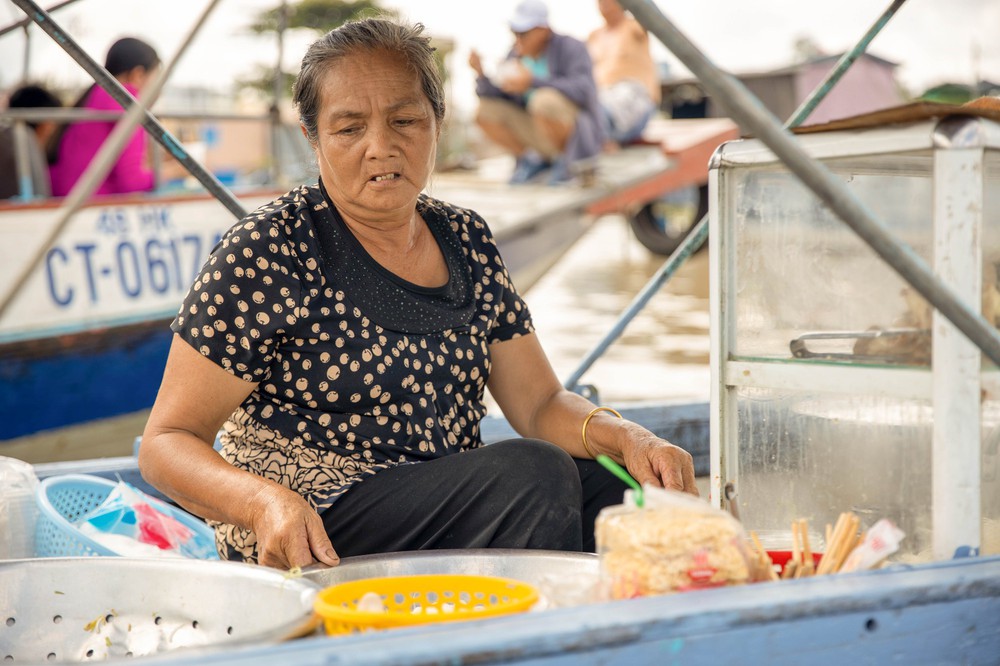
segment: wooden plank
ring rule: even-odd
[[[617,213],[629,214],[643,205],[669,192],[691,186],[700,186],[707,183],[709,162],[717,147],[725,142],[739,138],[738,127],[729,119],[715,118],[716,119],[664,120],[654,122],[644,135],[644,139],[655,143],[671,161],[670,167],[646,178],[618,188],[614,193],[590,204],[587,210],[590,215]]]
[[[434,174],[426,190],[429,195],[455,205],[474,210],[487,222],[518,288],[524,292],[539,279],[588,229],[594,218],[588,210],[593,205],[619,196],[619,191],[656,178],[671,164],[658,147],[641,146],[598,157],[584,167],[593,169],[593,179],[555,187],[542,184],[509,185],[506,181],[514,162],[509,156],[483,160],[476,170]]]
[[[594,176],[581,182],[550,186],[542,184],[509,185],[505,180],[513,168],[512,157],[500,157],[483,160],[475,171],[438,173],[434,175],[426,190],[431,195],[453,204],[473,209],[485,218],[498,238],[512,227],[536,223],[554,215],[570,211],[579,214],[589,213],[592,207],[610,199],[617,199],[621,190],[642,184],[672,168],[674,164],[659,145],[638,145],[612,153],[604,153],[578,167],[584,170],[592,169]]]

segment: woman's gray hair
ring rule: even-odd
[[[424,26],[420,23],[409,25],[385,18],[367,18],[349,22],[331,31],[310,45],[304,57],[293,91],[293,101],[298,110],[300,121],[311,143],[317,143],[317,118],[320,111],[322,80],[327,71],[340,59],[360,53],[383,52],[398,56],[420,78],[422,90],[430,103],[439,127],[445,116],[444,90],[438,66],[429,37],[423,35]]]

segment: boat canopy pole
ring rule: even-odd
[[[12,31],[23,28],[27,28],[33,21],[29,18],[24,18],[0,29],[0,37],[1,37]],[[63,8],[77,1],[78,0],[65,0],[54,5],[45,11],[51,14],[53,12]]]
[[[272,102],[269,110],[271,151],[273,163],[271,169],[274,182],[279,183],[284,183],[283,171],[281,164],[280,146],[281,118],[280,101],[283,95],[285,78],[283,69],[284,37],[288,27],[288,17],[289,11],[286,0],[282,0],[278,9],[279,14],[277,32],[277,52],[272,85]]]
[[[159,72],[141,96],[118,121],[64,201],[59,210],[59,218],[0,302],[0,317],[1,319],[33,272],[36,266],[42,262],[49,251],[53,241],[104,180],[140,122],[147,113],[146,100],[155,100],[181,58],[220,0],[211,0],[182,43],[174,57]]]
[[[799,127],[810,115],[858,58],[864,53],[871,42],[905,2],[905,0],[894,0],[890,6],[869,29],[855,47],[841,57],[836,66],[817,86],[807,99],[795,110],[784,126],[790,128]]]
[[[701,248],[707,238],[709,229],[707,213],[692,229],[683,241],[637,295],[608,332],[586,356],[579,366],[565,381],[564,386],[570,390],[575,390],[581,378],[604,353],[620,336],[635,317],[688,259]],[[851,50],[843,55],[836,65],[801,104],[785,123],[786,128],[796,127],[806,120],[812,112],[833,88],[903,4],[907,0],[894,0],[886,10]],[[628,10],[629,0],[622,0],[622,6]]]
[[[10,0],[19,7],[82,67],[103,88],[125,109],[129,109],[134,103],[134,99],[121,84],[92,58],[65,32],[50,17],[34,0]],[[218,200],[238,218],[244,217],[247,213],[234,195],[193,158],[189,154],[175,137],[147,110],[143,115],[142,125],[149,133],[151,137],[161,145]]]

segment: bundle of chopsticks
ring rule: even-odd
[[[764,548],[755,532],[750,532],[753,547],[754,566],[766,574],[769,579],[774,580],[806,577],[810,576],[837,573],[857,545],[863,542],[865,534],[860,531],[860,520],[853,512],[843,512],[839,516],[835,526],[826,525],[825,541],[826,548],[818,564],[815,563],[808,536],[808,523],[804,518],[791,522],[793,545],[791,557],[783,567],[780,577],[776,571],[772,560]]]

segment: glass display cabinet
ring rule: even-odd
[[[791,520],[806,518],[817,536],[844,511],[854,511],[865,529],[881,518],[892,519],[905,533],[900,559],[926,561],[1000,550],[1000,371],[806,187],[758,140],[724,143],[712,158],[710,238],[712,330],[711,500],[721,506],[731,500],[746,528],[790,543]],[[996,327],[1000,312],[1000,125],[978,117],[956,116],[901,125],[805,134],[796,137],[805,150],[844,182],[898,240],[913,249],[952,292]]]

